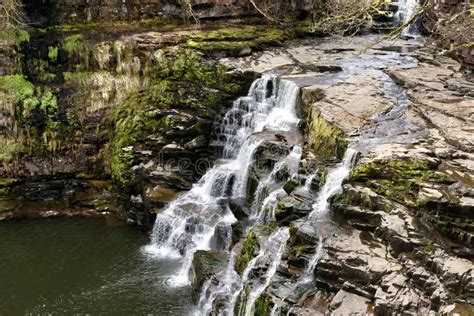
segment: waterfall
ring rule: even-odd
[[[270,256],[270,262],[262,282],[257,282],[257,284],[253,284],[249,294],[248,293],[246,303],[240,306],[245,306],[245,311],[244,315],[248,316],[252,315],[252,310],[256,301],[267,287],[268,287],[281,262],[281,257],[285,248],[286,243],[290,236],[288,228],[280,228],[270,237],[268,242],[262,247],[263,251],[263,255],[259,259],[266,258],[267,260]],[[247,279],[243,279],[242,282],[244,285],[248,283],[248,272],[247,275]]]
[[[356,161],[359,152],[351,148],[348,148],[345,153],[343,160],[336,167],[329,171],[326,182],[320,191],[317,200],[312,206],[313,210],[308,217],[309,220],[316,220],[325,216],[330,210],[329,205],[331,197],[339,194],[342,189],[343,182],[349,175]],[[311,257],[301,276],[297,279],[289,293],[290,294],[303,285],[314,282],[314,271],[318,262],[324,254],[324,237],[320,235],[318,239],[318,245],[314,253]],[[284,297],[272,307],[271,315],[278,315],[281,307],[287,297]],[[314,177],[310,176],[303,187],[309,190],[310,184]]]
[[[420,7],[420,0],[403,0],[399,2],[399,8],[397,14],[397,18],[400,25],[407,22],[414,17],[417,13]],[[419,36],[419,30],[414,20],[412,23],[405,27],[402,31],[402,36],[407,36],[414,37]]]
[[[224,140],[223,149],[223,159],[206,173],[199,182],[194,185],[191,190],[181,195],[167,206],[157,217],[151,236],[152,242],[143,249],[148,254],[160,259],[177,259],[181,261],[180,269],[169,280],[168,285],[173,286],[184,286],[190,284],[189,273],[194,254],[198,250],[208,250],[212,249],[211,241],[218,226],[230,227],[236,220],[226,201],[230,198],[246,197],[247,180],[251,166],[255,163],[254,158],[256,149],[263,143],[256,134],[263,131],[285,132],[296,128],[299,121],[296,114],[296,106],[298,98],[299,87],[291,81],[279,80],[274,76],[266,75],[253,83],[247,96],[238,99],[233,103],[233,107],[225,114],[220,130],[221,136]],[[295,147],[292,152],[298,153]],[[301,157],[301,148],[299,153]]]
[[[286,243],[289,238],[289,231],[287,227],[277,229],[262,244],[258,255],[249,262],[241,278],[237,283],[234,290],[229,303],[225,311],[225,315],[233,315],[234,309],[240,297],[240,306],[241,310],[238,315],[251,315],[252,309],[255,302],[261,294],[268,286],[278,267],[281,261],[281,257],[283,253]],[[247,295],[245,290],[250,280],[249,275],[260,265],[267,265],[268,265],[263,282],[256,281],[248,295]]]
[[[296,290],[303,285],[313,282],[314,278],[313,276],[314,270],[317,264],[323,255],[324,251],[323,245],[323,237],[320,235],[317,248],[315,252],[309,261],[308,265],[305,267],[304,271],[301,276],[300,275],[289,292],[289,294],[293,293]],[[275,316],[280,314],[280,309],[283,303],[287,299],[288,295],[279,300],[273,307],[270,315]]]
[[[330,198],[335,195],[339,193],[342,189],[342,184],[344,180],[348,177],[356,161],[358,151],[351,148],[348,148],[345,153],[344,157],[341,163],[333,169],[329,171],[326,182],[320,192],[316,201],[312,206],[313,210],[310,214],[308,218],[312,219],[320,217],[326,214],[329,210]]]
[[[266,221],[274,219],[274,217],[271,213],[270,219],[268,219],[268,207],[274,208],[277,201],[284,196],[288,194],[281,188],[279,176],[279,172],[286,171],[290,176],[290,177],[298,173],[299,166],[302,154],[302,149],[300,145],[295,145],[289,155],[286,156],[276,163],[271,173],[262,181],[260,181],[254,196],[254,201],[252,209],[257,211],[255,211],[250,218],[258,223],[263,223]]]

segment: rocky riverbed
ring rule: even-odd
[[[242,59],[226,59],[222,61],[240,69],[275,70],[301,85],[303,103],[312,117],[323,121],[347,135],[350,145],[362,153],[340,196],[334,199],[329,223],[315,225],[309,230],[307,221],[290,223],[295,244],[289,244],[275,280],[267,290],[265,299],[268,309],[276,302],[292,313],[313,315],[330,311],[338,315],[354,312],[365,313],[404,313],[425,314],[431,311],[442,313],[472,313],[473,287],[472,218],[473,202],[472,188],[473,170],[471,165],[473,135],[471,118],[474,109],[473,84],[468,74],[463,74],[459,63],[449,58],[433,59],[423,48],[422,43],[411,41],[380,42],[376,36],[345,38],[301,42],[284,49],[277,49]],[[315,285],[304,288],[302,292],[285,294],[288,287],[297,280],[304,260],[310,258],[322,228],[324,232],[324,252],[314,270]],[[327,149],[327,140],[313,145],[314,139],[308,138],[306,148],[317,145],[316,150],[309,150],[305,160],[320,159]],[[295,247],[303,247],[298,261],[291,257]],[[315,138],[324,136],[319,125],[313,130]]]
[[[471,68],[449,57],[436,55],[426,47],[424,38],[405,35],[405,39],[387,40],[382,34],[322,37],[302,20],[285,29],[262,21],[253,7],[239,0],[222,7],[215,1],[201,1],[195,12],[203,20],[200,28],[174,20],[182,13],[182,3],[151,1],[146,8],[137,3],[92,5],[68,3],[47,13],[38,1],[28,1],[27,12],[37,23],[8,37],[3,35],[0,42],[0,221],[49,217],[115,215],[128,224],[140,227],[150,235],[150,242],[132,257],[158,267],[160,287],[171,298],[175,292],[198,314],[280,315],[419,314],[468,315],[474,313],[473,215],[474,205],[474,124],[474,83]],[[378,33],[401,24],[400,7],[417,2],[403,1],[384,6],[370,28]],[[309,2],[290,2],[302,17],[310,12]],[[152,8],[154,13],[144,16],[139,11]]]

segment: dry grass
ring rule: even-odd
[[[437,1],[434,1],[428,8],[428,15],[430,11],[436,14],[436,21],[433,25],[433,28],[429,30],[432,34],[431,44],[439,49],[443,53],[447,54],[454,53],[463,49],[474,47],[474,4],[468,1],[464,1],[455,7],[451,7],[450,10],[445,10],[439,5]]]
[[[2,31],[8,27],[12,26],[17,27],[24,26],[25,22],[25,18],[23,10],[23,6],[21,0],[3,0],[0,4],[0,31]]]

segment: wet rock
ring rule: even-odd
[[[248,218],[249,214],[250,214],[250,210],[247,208],[245,199],[239,198],[241,199],[231,199],[229,202],[229,206],[231,210],[234,215],[239,221]]]
[[[286,197],[280,200],[276,208],[275,213],[275,217],[278,222],[283,225],[288,224],[292,221],[303,217],[309,214],[312,210],[312,206],[302,201],[301,201],[294,197]]]
[[[194,255],[192,264],[190,272],[190,277],[192,284],[192,295],[195,302],[199,297],[202,285],[210,278],[217,273],[225,268],[226,261],[229,255],[221,252],[217,252],[198,250]]]
[[[223,223],[219,223],[215,228],[214,234],[210,242],[210,247],[215,251],[225,251],[229,249],[230,244],[232,236],[231,237],[232,232],[231,227],[227,224]]]
[[[240,254],[237,256],[235,264],[235,271],[242,274],[246,268],[249,262],[258,252],[260,245],[260,239],[256,232],[250,231],[247,235],[246,239],[244,241],[240,250]]]
[[[184,148],[188,150],[191,150],[204,147],[207,146],[208,142],[208,140],[205,136],[201,135],[192,140],[184,145]]]
[[[163,206],[174,199],[178,193],[176,190],[171,189],[158,185],[156,186],[150,187],[145,190],[145,199],[151,203],[155,203],[162,207]]]
[[[299,182],[295,180],[297,179],[293,179],[286,182],[283,187],[284,190],[288,195],[292,193],[299,185]]]

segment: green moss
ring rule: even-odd
[[[295,257],[295,258],[299,258],[308,247],[307,245],[296,245],[292,246],[292,251]]]
[[[17,140],[1,135],[0,136],[0,162],[6,162],[10,161],[16,156],[24,151],[24,147],[22,143]]]
[[[77,82],[83,82],[91,78],[94,74],[98,74],[100,73],[105,75],[109,73],[104,71],[92,72],[85,71],[81,71],[71,72],[67,71],[62,73],[63,74],[63,78],[66,83]]]
[[[266,316],[271,315],[271,310],[268,299],[265,297],[261,296],[255,301],[254,310],[254,315],[257,316]]]
[[[84,48],[85,46],[85,42],[83,36],[80,34],[76,34],[67,37],[63,39],[62,45],[62,49],[64,49],[70,56],[75,53],[79,50]]]
[[[334,157],[341,159],[348,145],[348,141],[346,140],[345,135],[342,131],[322,118],[313,109],[308,113],[307,120],[307,128],[306,133],[308,136],[308,146],[315,156],[328,161]]]
[[[58,55],[58,47],[49,47],[48,50],[48,56],[50,60],[50,61],[55,62],[57,61]]]
[[[401,160],[379,161],[356,166],[351,175],[351,181],[362,182],[369,182],[374,191],[389,198],[409,206],[415,206],[416,200],[421,183],[428,182],[442,184],[450,184],[452,182],[446,174],[433,170],[436,166],[428,161],[415,159]]]
[[[159,131],[163,133],[173,127],[174,121],[172,117],[159,115],[154,109],[171,105],[173,100],[164,92],[163,87],[168,85],[165,81],[147,91],[151,94],[138,94],[132,97],[115,111],[113,115],[114,125],[114,135],[112,141],[112,145],[111,166],[113,179],[124,185],[133,181],[133,177],[128,171],[134,160],[134,154],[126,148],[133,145],[150,133]]]
[[[269,236],[270,235],[278,228],[278,224],[276,223],[272,223],[268,224],[262,225],[258,227],[259,231],[260,234],[265,236]]]
[[[187,46],[193,48],[199,49],[208,53],[212,53],[221,51],[225,51],[234,56],[242,56],[249,55],[252,51],[252,46],[256,46],[255,42],[249,41],[211,41],[209,42],[205,41],[201,42],[197,42],[193,40],[187,40]]]
[[[234,77],[226,72],[226,68],[218,66],[203,59],[201,55],[194,50],[186,49],[180,49],[176,51],[159,50],[154,53],[154,62],[149,70],[148,85],[146,90],[134,94],[114,111],[109,119],[112,125],[113,132],[111,146],[111,166],[113,179],[123,185],[127,185],[133,182],[133,176],[128,170],[134,162],[133,154],[128,151],[124,152],[123,148],[139,144],[151,133],[158,133],[162,135],[175,128],[175,120],[176,116],[167,114],[162,110],[171,109],[184,112],[191,115],[212,119],[225,101],[228,93],[240,91],[241,85]],[[85,75],[81,73],[66,73],[62,73],[66,82],[73,81]]]
[[[259,240],[257,236],[254,232],[252,232],[252,231],[248,233],[247,237],[242,246],[242,249],[240,255],[236,258],[235,269],[241,275],[246,268],[249,262],[253,257],[255,253],[255,252],[259,246]]]
[[[53,69],[50,64],[48,60],[32,58],[28,60],[28,67],[32,77],[33,77],[40,80],[41,81],[51,81],[55,79],[56,75],[53,71]]]
[[[75,114],[71,111],[67,111],[66,114],[67,123],[68,127],[72,130],[76,130],[79,129],[80,125],[80,124]]]
[[[227,55],[237,56],[248,55],[254,50],[270,46],[280,45],[288,39],[295,35],[287,30],[267,26],[249,25],[240,27],[228,27],[206,32],[201,32],[190,37],[186,44],[189,47],[201,50],[209,54],[224,52]]]
[[[0,36],[0,39],[4,41],[8,45],[13,45],[18,46],[25,42],[29,42],[30,38],[30,36],[28,32],[24,29],[17,27],[9,25],[2,29],[2,32]]]
[[[299,183],[297,181],[293,180],[289,180],[284,184],[283,188],[287,194],[291,194],[299,185]]]
[[[33,84],[25,79],[22,75],[13,75],[9,76],[4,76],[0,77],[0,90],[4,92],[6,96],[10,101],[17,102],[24,99],[34,95],[35,90]]]

